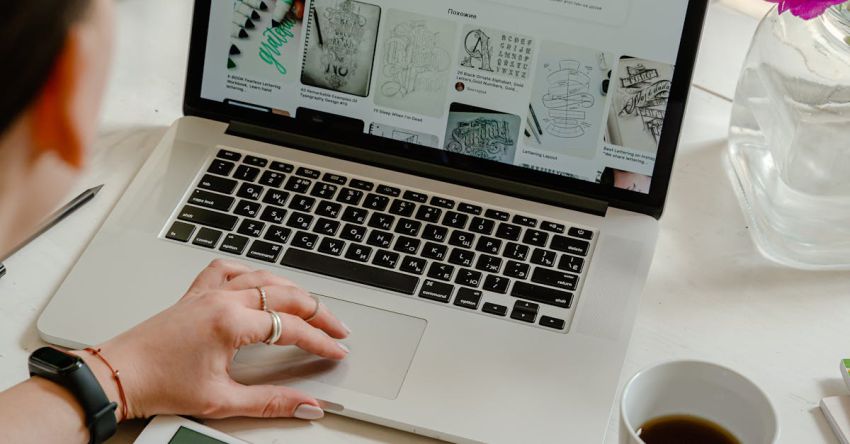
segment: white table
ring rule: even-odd
[[[779,409],[783,443],[837,443],[817,406],[823,396],[848,393],[837,371],[838,359],[850,355],[850,273],[816,273],[784,269],[763,259],[753,246],[724,167],[726,127],[731,105],[723,98],[732,95],[735,76],[756,21],[718,7],[737,2],[753,15],[764,11],[764,6],[754,0],[720,0],[714,4],[686,120],[654,265],[646,287],[628,356],[622,374],[621,385],[639,369],[661,361],[684,358],[709,360],[732,367],[752,378],[766,391]],[[0,281],[0,390],[27,377],[25,361],[30,351],[42,345],[35,328],[35,319],[168,125],[180,116],[191,8],[191,1],[126,0],[118,3],[118,43],[113,77],[106,101],[103,123],[90,168],[72,194],[97,183],[107,184],[98,198],[5,263],[10,273]],[[282,428],[279,442],[363,443],[382,442],[428,442],[428,439],[332,415],[314,424],[284,420],[269,421],[268,425]],[[132,442],[142,426],[141,421],[123,425],[114,443]],[[617,411],[612,414],[606,443],[617,443]],[[237,431],[248,426],[243,419],[220,424],[226,430]],[[710,63],[725,52],[725,65]]]

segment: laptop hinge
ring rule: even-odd
[[[605,216],[608,208],[608,202],[601,200],[489,176],[482,174],[366,149],[243,122],[231,121],[226,133],[231,135],[357,162],[361,163],[480,189],[575,210],[599,216]]]

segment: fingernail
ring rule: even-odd
[[[296,409],[294,413],[294,417],[299,419],[310,420],[314,420],[321,419],[324,415],[324,411],[320,408],[313,405],[307,404],[300,404]]]
[[[352,330],[351,332],[350,326],[349,328],[345,323],[341,321],[341,324],[343,328],[347,334],[351,334]]]
[[[342,343],[337,342],[337,344],[341,350],[342,349],[346,354],[350,353],[350,349],[345,345]]]

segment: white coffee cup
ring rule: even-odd
[[[626,385],[623,391],[620,408],[620,444],[644,444],[637,433],[637,429],[649,420],[668,415],[691,415],[706,419],[718,424],[730,432],[744,444],[772,444],[778,441],[779,431],[776,410],[767,397],[751,380],[732,370],[712,363],[697,361],[675,361],[657,365],[638,372]]]

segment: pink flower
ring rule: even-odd
[[[793,15],[807,20],[819,16],[827,9],[832,6],[843,3],[848,0],[766,0],[778,4],[778,11],[780,14],[786,11],[790,10]]]

